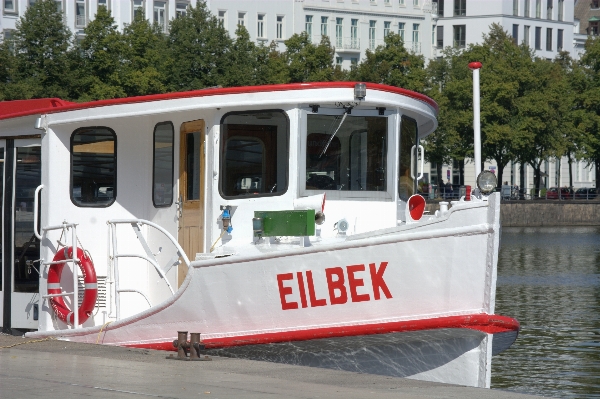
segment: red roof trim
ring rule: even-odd
[[[12,101],[0,101],[0,118],[4,119],[5,116],[12,117],[12,115],[27,114],[36,114],[41,109],[50,109],[61,108],[75,103],[64,101],[58,98],[45,98],[41,99],[18,100]]]
[[[0,102],[0,120],[36,114],[42,114],[123,104],[130,104],[175,99],[201,97],[220,95],[254,93],[288,91],[327,88],[353,88],[356,82],[314,82],[312,83],[301,83],[274,85],[252,86],[207,89],[191,91],[160,94],[104,100],[82,103],[74,103],[56,99],[24,100],[18,101]],[[423,102],[434,108],[437,114],[439,108],[436,102],[423,94],[400,88],[381,84],[367,83],[367,89],[382,91],[406,96]],[[9,103],[17,103],[22,101],[29,102],[40,101],[39,106],[32,108],[11,107]],[[45,107],[43,101],[50,102]]]
[[[207,348],[216,348],[275,343],[350,336],[381,334],[449,328],[463,328],[476,330],[491,334],[519,330],[520,326],[518,321],[509,317],[496,315],[474,314],[475,315],[454,316],[420,320],[405,321],[386,323],[312,329],[231,337],[205,339],[201,340]],[[150,349],[175,351],[171,341],[146,344],[133,344],[124,346]]]

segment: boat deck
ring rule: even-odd
[[[3,397],[40,398],[48,399],[81,396],[92,398],[130,398],[134,394],[140,397],[165,398],[285,398],[314,398],[318,397],[337,398],[445,398],[450,397],[473,398],[533,398],[533,396],[501,391],[457,386],[398,378],[229,358],[215,357],[209,362],[189,362],[166,360],[168,352],[66,342],[54,340],[38,341],[0,334],[0,388]]]

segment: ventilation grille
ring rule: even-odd
[[[102,308],[106,308],[106,300],[107,296],[106,287],[106,276],[97,276],[98,295],[97,300],[97,305],[95,306]],[[82,303],[85,290],[83,278],[82,276],[79,276],[78,281],[78,306],[80,307]]]

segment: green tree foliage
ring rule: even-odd
[[[199,89],[212,86],[223,85],[231,64],[231,54],[232,40],[225,29],[209,11],[204,1],[197,0],[195,7],[188,7],[186,14],[171,21],[169,35],[167,56],[170,60],[168,76],[168,91],[181,91]]]
[[[411,90],[422,92],[425,88],[426,74],[424,67],[424,57],[405,50],[403,41],[399,35],[390,32],[385,38],[384,45],[378,46],[374,51],[366,50],[366,58],[356,67],[352,71],[350,75],[351,80],[380,83],[401,87]]]
[[[11,81],[11,76],[13,72],[14,62],[14,57],[12,49],[12,40],[5,40],[0,44],[0,101],[8,99],[9,85]]]
[[[78,75],[76,91],[72,96],[79,101],[88,101],[123,97],[127,95],[123,87],[123,67],[124,43],[122,35],[118,30],[113,17],[105,7],[99,7],[94,19],[84,29],[85,34],[73,53],[77,63],[74,73]]]
[[[72,84],[70,70],[71,61],[68,51],[71,44],[71,31],[64,25],[62,13],[57,10],[56,3],[52,0],[40,0],[30,5],[23,16],[17,22],[14,37],[14,49],[15,53],[13,78],[5,93],[10,99],[25,98],[57,97],[69,98],[69,88]]]
[[[585,130],[584,138],[582,141],[582,155],[587,161],[595,163],[596,173],[596,187],[600,189],[600,101],[598,101],[598,93],[600,93],[600,38],[596,37],[589,37],[585,45],[585,52],[581,59],[581,66],[584,68],[585,78],[581,88],[581,105],[583,109],[587,111],[585,122],[582,124]]]
[[[136,13],[134,19],[131,24],[125,26],[122,37],[124,46],[123,52],[122,79],[123,89],[127,96],[133,96],[163,93],[167,91],[167,78],[169,65],[169,59],[165,56],[167,52],[167,37],[158,25],[153,25],[144,17],[143,13]]]
[[[335,80],[336,76],[341,76],[341,71],[333,65],[333,59],[335,51],[330,42],[327,36],[322,37],[321,42],[317,45],[313,44],[310,37],[305,31],[300,34],[295,34],[285,41],[286,49],[285,55],[287,62],[289,81],[290,83],[323,81],[331,81]]]
[[[245,86],[263,84],[268,83],[268,72],[265,67],[269,56],[270,49],[262,44],[258,46],[250,40],[250,36],[247,30],[244,26],[239,25],[236,31],[236,39],[231,46],[230,57],[230,64],[223,81],[224,86]]]

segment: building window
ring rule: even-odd
[[[305,17],[305,32],[308,34],[309,38],[312,38],[312,21],[313,17],[312,15],[308,15],[306,16]]]
[[[132,11],[133,19],[134,19],[138,18],[144,15],[144,9],[145,3],[144,5],[144,0],[133,0],[132,6],[133,8],[133,13]]]
[[[238,20],[237,25],[240,26],[244,26],[246,25],[245,21],[246,13],[244,12],[238,12]]]
[[[110,4],[109,0],[98,0],[98,7],[104,6],[108,11],[110,8]]]
[[[419,7],[419,0],[413,0],[413,6],[415,7]]]
[[[356,66],[358,63],[358,59],[357,57],[353,57],[350,59],[351,63],[352,66]]]
[[[559,29],[557,33],[557,51],[563,51],[563,36],[564,30],[560,29]]]
[[[518,24],[513,24],[512,29],[512,31],[513,43],[517,45],[519,44],[519,40],[518,36],[519,26]]]
[[[432,26],[431,38],[431,42],[432,46],[435,46],[436,42],[436,25]]]
[[[552,51],[552,28],[547,28],[546,43],[546,50],[548,51]]]
[[[454,0],[454,16],[466,16],[466,0]]]
[[[443,39],[444,33],[444,27],[442,26],[437,26],[437,47],[438,49],[442,49],[444,45]]]
[[[530,17],[530,1],[532,0],[524,0],[524,16],[526,17]]]
[[[398,26],[398,33],[400,37],[404,42],[405,38],[405,23],[399,23]]]
[[[466,42],[466,25],[455,25],[454,27],[453,25],[454,31],[454,47],[459,48],[465,48]]]
[[[283,27],[284,17],[282,16],[277,16],[276,29],[276,33],[277,39],[283,39]]]
[[[153,164],[153,182],[152,191],[153,203],[155,207],[166,207],[172,205],[173,201],[174,173],[174,128],[172,122],[163,122],[156,125],[154,131]]]
[[[86,7],[86,1],[88,0],[76,0],[75,7],[75,23],[76,27],[85,27],[86,25],[87,20]]]
[[[384,4],[387,6],[388,6],[392,5],[390,4],[390,0],[384,0]]]
[[[558,21],[563,21],[564,17],[564,0],[558,0]]]
[[[176,14],[176,18],[185,17],[187,13],[187,11],[188,3],[184,2],[176,2],[176,8],[175,12]]]
[[[4,0],[3,3],[3,9],[4,13],[16,13],[18,12],[17,5],[17,0]]]
[[[412,35],[413,47],[414,49],[420,41],[419,32],[420,25],[418,24],[413,24],[413,30]]]
[[[167,32],[167,23],[168,19],[167,14],[167,2],[163,1],[154,1],[153,10],[154,22],[160,27],[163,32]]]
[[[13,30],[7,29],[3,31],[2,41],[5,43],[8,43],[8,48],[9,52],[13,54],[15,53],[13,37]]]
[[[445,0],[439,0],[437,1],[438,7],[438,15],[442,17],[444,16],[444,4]]]
[[[351,41],[350,45],[352,49],[360,49],[359,43],[358,32],[358,19],[352,19],[351,22]]]
[[[539,19],[541,18],[541,0],[535,0],[536,2],[536,18]]]
[[[219,11],[218,12],[218,21],[221,26],[222,27],[226,27],[226,11],[221,10]]]
[[[340,48],[342,47],[343,39],[343,18],[336,18],[336,47]]]
[[[321,36],[328,36],[328,17],[321,16]]]
[[[257,19],[257,38],[264,38],[265,36],[264,28],[265,18],[265,14],[258,14]]]
[[[391,22],[387,21],[384,21],[384,29],[383,31],[384,37],[388,36],[390,32]]]
[[[513,0],[513,14],[514,16],[518,16],[519,6],[519,0]]]
[[[535,49],[537,50],[541,50],[541,27],[536,27],[535,30]]]
[[[91,128],[82,128],[75,130],[71,137],[71,200],[78,207],[103,207],[111,205],[116,200],[117,158],[117,144],[115,131],[101,126]]]
[[[220,132],[221,138],[221,158],[219,190],[224,198],[229,198],[270,196],[283,194],[287,191],[289,170],[289,121],[284,111],[269,110],[267,111],[248,111],[229,113],[224,116],[221,122]]]
[[[530,26],[524,26],[524,41],[525,45],[529,46],[530,44]]]
[[[405,6],[405,0],[399,0],[399,5],[401,6]]]
[[[547,0],[547,18],[548,20],[552,20],[553,6],[553,0]]]
[[[341,67],[343,62],[343,57],[336,57],[336,65]]]
[[[376,46],[376,21],[370,19],[369,24],[369,49],[374,50]]]

